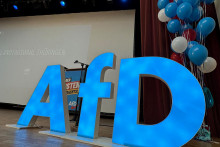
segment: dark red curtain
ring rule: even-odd
[[[157,0],[141,0],[140,3],[140,10],[141,32],[141,38],[142,52],[142,56],[157,56],[169,58],[170,54],[171,54],[170,45],[170,39],[165,24],[159,22],[158,17],[158,13],[159,11],[157,7]],[[170,103],[171,99],[169,90],[168,89],[165,84],[164,84],[159,80],[158,80],[151,78],[143,78],[142,82],[143,84],[143,113],[144,123],[147,124],[155,124],[161,121],[166,118],[166,117],[169,113],[171,105]]]
[[[170,48],[171,41],[165,23],[161,23],[158,19],[158,14],[159,10],[157,7],[157,0],[140,0],[140,11],[141,33],[141,56],[157,56],[169,58],[172,52]],[[169,113],[171,106],[171,96],[169,91],[165,84],[158,80],[150,78],[143,78],[142,82],[143,86],[143,90],[142,94],[143,98],[143,118],[145,124],[154,124],[159,122],[166,118]],[[206,84],[212,92],[215,102],[215,107],[209,110],[208,109],[206,118],[207,122],[211,127],[212,135],[220,137],[220,84],[220,66],[212,73],[206,75]],[[207,40],[206,45],[209,51],[209,56],[214,57],[220,64],[220,41],[218,24],[217,22],[217,26],[213,33],[209,36]],[[213,17],[217,21],[216,13],[215,9],[214,4],[207,7],[207,16]]]
[[[211,127],[211,130],[212,136],[219,137],[220,137],[220,33],[216,10],[214,4],[212,5],[207,5],[207,17],[211,17],[215,19],[216,23],[216,27],[214,31],[208,36],[206,42],[206,46],[209,52],[209,56],[215,58],[218,64],[218,65],[217,69],[213,72],[205,75],[205,81],[206,85],[211,91],[213,95],[215,104],[214,103],[214,107],[211,109],[207,110],[207,114],[205,118],[207,125],[208,123]]]

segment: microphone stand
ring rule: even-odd
[[[75,115],[76,114],[73,120],[76,121],[75,126],[78,126],[79,122],[80,112],[81,112],[82,98],[81,98],[77,96],[76,104],[75,113],[76,111]],[[77,59],[74,63],[78,63],[81,64],[81,68],[82,66],[81,70],[80,83],[85,83],[86,76],[87,70],[89,66],[89,65],[78,61]],[[84,76],[83,78],[83,71],[85,65],[85,69]],[[79,106],[79,112],[77,112],[78,108]]]

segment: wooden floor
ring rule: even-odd
[[[96,146],[85,144],[84,144],[72,141],[44,135],[38,133],[39,131],[48,130],[49,130],[49,120],[50,119],[46,118],[39,117],[36,123],[38,126],[42,126],[42,128],[28,129],[18,130],[11,128],[5,127],[6,124],[15,124],[19,118],[21,113],[22,112],[18,110],[14,110],[0,109],[0,147],[66,147],[70,146],[81,147],[94,147]],[[107,137],[111,137],[112,135],[112,127],[108,127],[113,125],[113,120],[111,119],[101,119],[100,125],[108,125],[106,126],[100,126],[99,136]],[[220,144],[216,143],[209,143],[198,141],[192,140],[183,147],[220,147]],[[76,129],[73,124],[74,123],[71,123],[71,127],[72,131],[76,131]],[[220,142],[220,139],[214,139],[215,141]]]

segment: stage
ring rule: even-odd
[[[73,146],[80,147],[95,147],[95,145],[84,144],[82,143],[69,140],[65,139],[61,139],[56,137],[53,137],[38,133],[40,131],[44,131],[49,130],[49,118],[45,118],[39,117],[36,123],[36,125],[40,128],[24,129],[18,130],[13,128],[9,128],[4,125],[7,124],[15,124],[19,118],[22,111],[16,110],[14,110],[0,109],[0,141],[0,146],[5,147],[19,147],[24,146],[24,147],[28,146],[37,147],[41,146],[42,147],[46,147],[50,146],[57,147]],[[109,137],[109,139],[112,135],[113,125],[113,119],[106,119],[102,118],[100,124],[99,136],[102,137]],[[192,140],[183,147],[219,147],[220,145],[220,144],[217,143],[220,142],[220,138],[214,138],[215,143],[209,143],[193,140]],[[74,128],[74,123],[71,123],[71,131],[74,132],[78,130],[75,126]],[[70,116],[71,119],[74,116]]]

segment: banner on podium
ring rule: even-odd
[[[86,70],[76,69],[72,69],[74,70],[69,70],[65,71],[66,85],[66,89],[68,104],[68,109],[71,111],[75,111],[76,109],[78,93],[79,93],[80,81],[81,73],[82,75],[82,82],[84,77],[85,71]]]

